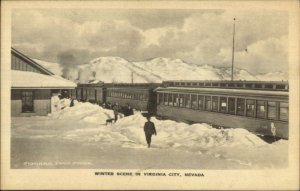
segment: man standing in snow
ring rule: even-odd
[[[124,107],[124,116],[127,117],[128,116],[133,115],[133,109],[131,108],[129,104],[126,105],[128,106]]]
[[[155,134],[155,136],[157,135],[154,123],[150,121],[150,116],[148,116],[147,119],[147,121],[144,126],[144,130],[146,138],[147,144],[148,144],[148,148],[150,148],[151,140],[152,135]]]
[[[115,118],[115,122],[118,120],[119,108],[118,104],[117,102],[113,108]]]

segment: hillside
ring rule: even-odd
[[[131,62],[119,57],[100,57],[90,61],[89,63],[78,66],[77,69],[72,69],[71,76],[68,76],[69,79],[83,83],[89,82],[91,80],[100,80],[106,82],[131,82],[133,74],[133,82],[160,82],[164,80],[231,80],[231,67],[218,67],[210,65],[198,65],[187,63],[179,59],[162,58],[161,57],[139,62]],[[234,71],[234,80],[254,80],[275,81],[288,80],[288,75],[282,72],[278,72],[254,75],[243,69],[235,68]],[[58,75],[63,75],[62,68],[59,64],[42,61],[34,59],[41,65]]]

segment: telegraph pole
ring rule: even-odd
[[[131,82],[133,85],[133,73],[132,71],[131,78]]]
[[[235,33],[235,20],[236,20],[234,17],[233,22],[233,39],[232,54],[232,68],[231,77],[231,81],[233,81],[233,77],[234,73],[233,75],[234,71],[234,47]]]

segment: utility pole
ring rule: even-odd
[[[233,21],[234,19],[233,23],[234,21],[233,26],[233,39],[232,54],[232,68],[231,77],[231,81],[233,81],[233,77],[234,73],[233,75],[234,71],[234,47],[235,33],[235,20],[236,20],[234,17]]]
[[[132,71],[131,78],[131,82],[133,85],[133,73]]]

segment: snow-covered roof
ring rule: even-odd
[[[27,89],[72,89],[76,87],[77,85],[73,82],[65,79],[59,76],[53,75],[46,75],[33,72],[12,70],[11,72],[12,74],[12,88],[16,88],[22,89],[26,88]]]
[[[37,68],[39,68],[37,69],[43,73],[43,74],[54,75],[54,73],[53,73],[33,60],[17,50],[13,48],[11,48],[11,53],[18,56],[27,63],[32,65],[36,67]]]

